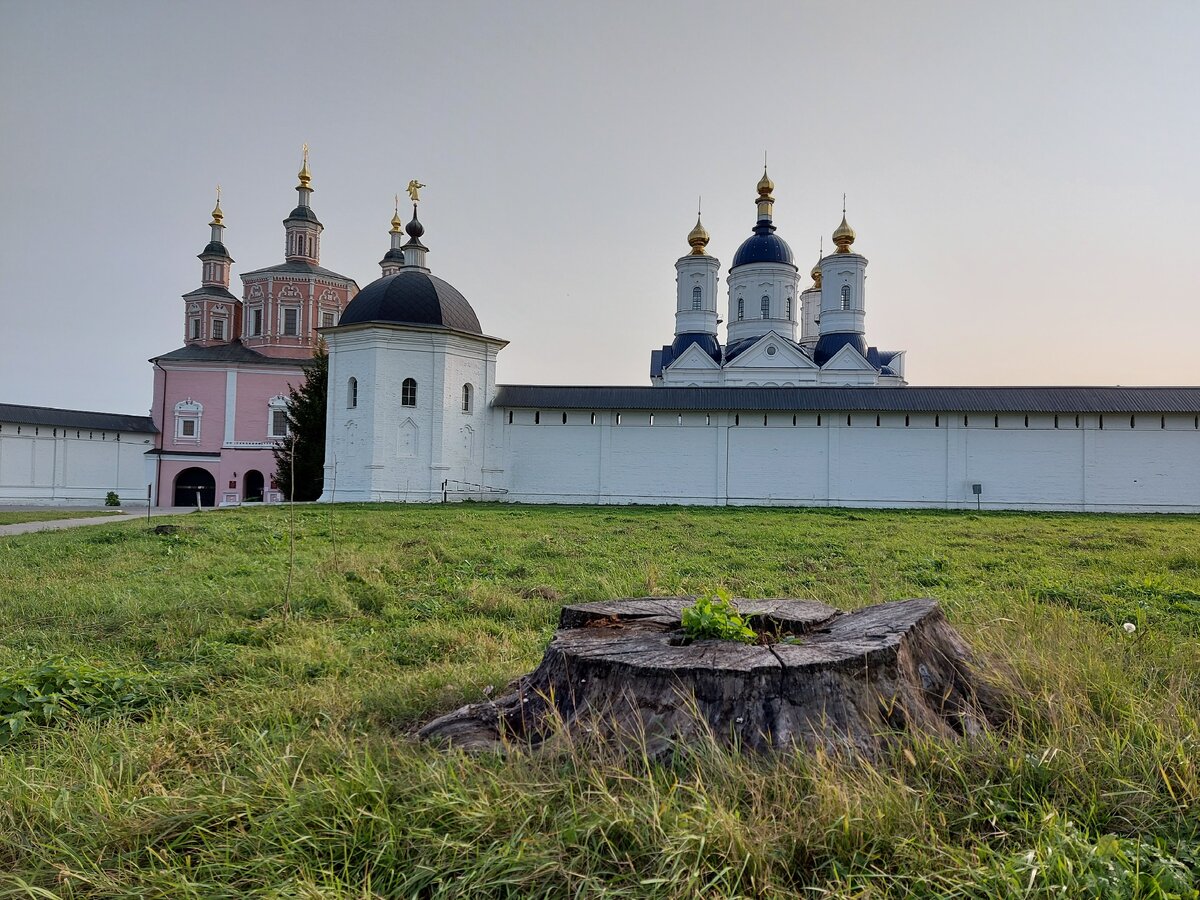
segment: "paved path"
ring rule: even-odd
[[[88,516],[86,510],[81,510],[81,517],[77,518],[27,522],[0,526],[0,537],[36,532],[86,526],[127,522],[146,519],[146,512],[123,512],[115,515],[95,516]],[[150,510],[151,517],[188,514],[195,511],[193,507],[171,508],[156,507]]]

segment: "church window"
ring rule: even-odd
[[[322,313],[321,321],[322,327],[326,328],[335,326],[335,314],[332,312],[326,311]]]
[[[648,424],[652,426],[654,425],[654,415],[655,414],[651,413],[649,415]]]
[[[262,309],[254,309],[251,314],[252,328],[252,335],[257,336],[261,336],[263,332],[263,313]]]
[[[1024,427],[1028,428],[1029,426],[1029,417],[1027,414],[1024,418]]]
[[[174,408],[175,420],[175,439],[187,442],[198,442],[200,435],[200,426],[203,410],[203,405],[189,398],[176,404]]]
[[[820,427],[822,423],[822,419],[821,414],[818,414],[817,419],[817,426]]]
[[[905,419],[905,427],[910,427],[910,415],[906,414]]]
[[[1135,416],[1131,415],[1130,418],[1130,428],[1134,428],[1135,426]]]
[[[768,296],[762,296],[760,303],[761,318],[766,319],[770,317],[770,300]]]
[[[540,411],[535,411],[534,424],[536,425],[540,424]]]
[[[472,387],[469,383],[462,386],[461,399],[461,412],[470,414],[472,406]]]
[[[567,413],[563,411],[562,416],[562,424],[567,424]]]
[[[764,414],[763,421],[763,425],[767,427],[768,421],[768,416]]]
[[[615,424],[619,426],[621,425],[622,415],[618,411],[615,418]]]
[[[692,295],[692,310],[700,310],[702,307],[702,292],[701,287],[697,286],[693,288]]]
[[[1165,415],[1164,415],[1160,417],[1160,429],[1165,429]]]
[[[737,320],[740,321],[744,319],[744,299],[739,297],[737,304]]]
[[[508,424],[513,424],[513,412],[511,409],[508,413]]]
[[[283,334],[289,336],[294,336],[298,335],[299,309],[295,308],[285,308],[283,311]]]
[[[797,425],[797,416],[794,414],[792,418],[792,425],[793,427]]]
[[[786,300],[786,318],[790,320],[792,317],[792,300],[789,296]]]
[[[288,421],[287,398],[282,395],[276,395],[268,401],[268,438],[279,439],[287,437],[289,433]]]
[[[735,414],[735,420],[734,425],[739,427],[740,423],[740,414]]]
[[[969,425],[969,417],[965,414],[963,418],[963,423],[964,427],[970,426]]]
[[[592,412],[590,416],[590,424],[595,425],[596,423],[596,416],[595,412]]]
[[[940,427],[940,413],[939,415],[935,415],[935,427]]]
[[[201,336],[201,321],[199,317],[191,319],[191,339],[195,340],[199,340]]]
[[[356,378],[352,377],[348,380],[347,403],[348,408],[357,408],[358,383]]]
[[[417,403],[417,382],[412,378],[407,378],[402,382],[401,405],[407,407],[415,407]]]
[[[999,426],[999,418],[997,414],[994,418],[994,428],[998,428]]]
[[[843,285],[841,289],[841,310],[849,310],[851,307],[851,289],[849,285]]]
[[[212,326],[212,338],[216,341],[225,341],[225,332],[226,320],[223,318],[214,318]]]
[[[879,414],[877,414],[876,419],[876,427],[879,427],[881,423],[881,418]]]
[[[1103,415],[1099,415],[1099,429],[1103,431],[1104,425],[1104,419]]]
[[[766,348],[766,354],[769,356],[775,356],[777,351],[775,346],[771,345]]]
[[[847,425],[849,428],[852,424],[852,417],[851,415],[847,415]]]
[[[1075,415],[1075,427],[1079,429],[1080,423],[1080,419],[1079,415]]]
[[[180,419],[180,436],[187,437],[196,437],[196,427],[197,423],[195,419]]]
[[[1059,416],[1056,414],[1054,417],[1054,428],[1057,429],[1059,428]]]

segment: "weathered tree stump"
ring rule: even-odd
[[[555,736],[645,741],[654,753],[710,735],[754,750],[825,747],[873,754],[889,736],[908,729],[949,739],[982,732],[997,715],[999,696],[994,688],[979,678],[974,656],[932,599],[901,600],[846,613],[812,600],[733,600],[760,638],[754,645],[718,640],[692,640],[680,629],[681,610],[695,598],[650,598],[569,606],[561,612],[560,626],[536,670],[513,681],[499,699],[465,706],[426,725],[417,736],[468,749],[504,749],[508,745],[536,746]]]

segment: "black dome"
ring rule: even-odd
[[[285,222],[295,220],[305,220],[319,225],[320,223],[312,209],[306,206],[297,206],[289,215]]]
[[[440,326],[474,334],[483,334],[474,310],[459,291],[443,280],[426,272],[411,269],[378,279],[361,290],[345,309],[339,321],[340,325],[373,322]]]
[[[773,233],[774,227],[760,225],[752,235],[744,241],[735,254],[731,268],[735,268],[744,264],[764,262],[794,264],[792,250],[784,240]]]

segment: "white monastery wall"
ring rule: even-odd
[[[620,413],[597,411],[594,425],[589,411],[568,411],[564,426],[562,410],[503,410],[503,472],[496,475],[509,492],[503,500],[538,503],[648,503],[975,508],[972,484],[981,484],[980,507],[987,509],[1200,512],[1200,435],[1191,416],[1143,416],[1131,430],[1128,416],[1110,416],[1101,430],[1098,416],[1083,416],[1077,429],[1072,416],[1062,416],[1059,429],[1049,415],[1011,415],[978,414],[937,414],[910,414],[876,413],[822,412],[820,426],[814,413],[780,413],[685,413],[657,411]]]
[[[148,433],[116,432],[3,422],[0,426],[0,505],[103,505],[107,492],[116,491],[124,505],[145,504],[148,479],[144,453],[152,446],[153,436]]]

